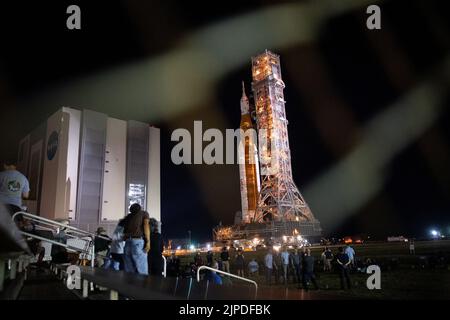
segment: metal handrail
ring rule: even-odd
[[[26,212],[20,211],[13,214],[12,218],[13,222],[18,215],[22,215],[26,219],[37,222],[44,225],[55,227],[62,227],[66,229],[90,239],[85,249],[75,247],[50,239],[20,230],[21,234],[33,238],[60,246],[72,251],[79,252],[91,256],[91,266],[94,267],[95,260],[94,262],[95,257],[99,257],[106,258],[106,256],[95,252],[95,247],[93,241],[96,238],[100,238],[106,240],[110,240],[109,238],[99,235],[68,225],[32,214]],[[82,238],[70,233],[65,234],[69,238],[76,239],[80,239]],[[39,225],[38,227],[52,231],[53,229]],[[81,240],[87,240],[86,238]]]
[[[19,215],[21,215],[30,220],[34,220],[46,225],[54,226],[58,226],[66,229],[74,231],[81,234],[95,238],[95,237],[100,238],[106,240],[110,240],[109,238],[90,232],[68,225],[49,219],[29,213],[21,211],[15,213],[12,217],[13,221]]]
[[[90,254],[89,250],[84,250],[79,248],[73,247],[69,245],[53,240],[43,237],[33,234],[24,231],[20,231],[22,235],[24,235],[43,241],[51,243],[55,245],[61,246],[69,250],[78,252],[82,252],[86,254]]]
[[[205,266],[199,266],[197,270],[197,282],[200,282],[200,270],[205,269],[226,275],[230,276],[231,277],[239,279],[243,281],[249,282],[255,285],[255,300],[257,297],[258,285],[255,281],[242,277],[226,272],[211,267]]]
[[[88,247],[90,248],[86,249],[79,249],[81,248],[71,246],[60,242],[43,237],[23,231],[20,231],[21,234],[30,237],[56,245],[63,247],[71,251],[78,252],[89,255],[92,257],[91,261],[94,261],[94,257],[108,258],[107,257],[107,256],[97,253],[95,253],[95,249],[94,245]]]
[[[163,275],[165,279],[167,275],[167,260],[165,256],[163,254],[162,257],[164,262]]]

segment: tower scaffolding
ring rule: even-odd
[[[259,162],[259,180],[255,183],[254,170],[245,170],[252,168],[248,162],[251,155],[250,149],[245,148],[245,165],[240,165],[242,209],[242,217],[241,222],[229,227],[219,226],[213,230],[215,240],[223,241],[245,239],[260,237],[275,242],[288,237],[317,237],[321,235],[322,230],[319,222],[314,216],[295,183],[292,176],[291,158],[287,126],[288,122],[285,109],[284,91],[285,85],[282,80],[279,56],[267,50],[252,59],[252,88],[255,106],[256,124],[258,135],[258,155],[257,168]],[[248,114],[249,102],[243,89],[243,96],[241,100],[241,129],[247,130],[252,127],[252,121]],[[254,191],[256,185],[259,195],[254,200]]]
[[[296,222],[316,225],[314,233],[321,233],[320,224],[315,218],[295,183],[292,176],[291,158],[287,126],[288,122],[285,109],[285,103],[283,91],[285,87],[281,74],[280,60],[278,55],[267,50],[261,54],[252,58],[252,87],[255,103],[257,128],[259,133],[259,147],[261,182],[261,186],[257,209],[252,221],[259,223],[272,221],[276,223],[281,221],[286,227],[286,233],[290,232],[287,222]]]

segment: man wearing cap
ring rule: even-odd
[[[141,209],[139,204],[136,203],[130,206],[130,213],[123,219],[121,224],[124,229],[125,248],[124,249],[124,268],[126,272],[148,275],[148,267],[147,254],[150,249],[150,235],[149,214]]]

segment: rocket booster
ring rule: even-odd
[[[256,139],[250,139],[251,135],[244,135],[250,129],[254,129],[250,113],[250,106],[249,101],[245,93],[244,83],[242,83],[243,87],[242,97],[240,102],[241,114],[240,128],[244,134],[242,138],[241,136],[243,148],[240,149],[239,156],[240,185],[241,191],[242,215],[242,223],[251,223],[256,212],[257,202],[259,195],[260,184],[259,167],[256,136],[254,138]]]

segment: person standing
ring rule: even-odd
[[[303,285],[304,272],[305,268],[305,258],[307,254],[306,253],[306,248],[307,247],[303,246],[300,254],[301,260],[300,259],[301,265],[300,264],[301,274],[301,281]]]
[[[324,272],[327,271],[331,271],[331,262],[333,258],[333,255],[331,251],[328,247],[325,247],[324,250],[321,255],[322,260],[323,264],[323,268]]]
[[[277,249],[272,255],[273,255],[273,274],[275,279],[275,283],[277,284],[281,281],[280,280],[282,269],[281,255]]]
[[[306,247],[304,246],[303,245],[302,250],[300,254],[303,259],[306,255]]]
[[[22,199],[28,199],[30,190],[28,179],[21,173],[17,171],[16,162],[7,160],[3,163],[4,171],[0,172],[0,200],[9,210],[11,215],[17,212],[22,211]]]
[[[167,264],[167,276],[172,277],[178,277],[180,274],[180,260],[176,255],[175,253],[172,253],[171,257],[169,257]]]
[[[235,258],[235,267],[237,271],[237,275],[243,277],[244,277],[244,273],[245,263],[243,252],[241,248],[239,248],[237,254]]]
[[[347,244],[347,245],[345,249],[345,253],[347,254],[350,261],[350,264],[353,268],[355,265],[355,251],[351,246]]]
[[[307,292],[309,288],[309,282],[311,281],[317,290],[319,289],[314,272],[314,262],[315,262],[314,258],[311,254],[311,253],[310,248],[306,249],[305,255],[303,258],[303,287]]]
[[[230,272],[229,259],[229,252],[227,248],[228,247],[223,247],[221,254],[220,255],[220,259],[221,257],[223,271],[228,273]]]
[[[345,286],[344,284],[346,281],[348,289],[352,288],[351,287],[351,281],[349,275],[348,269],[351,262],[349,256],[345,253],[343,248],[341,246],[338,253],[336,257],[336,261],[339,269],[340,282],[341,286],[341,290],[345,290]]]
[[[148,270],[151,275],[162,276],[164,269],[164,262],[162,254],[164,250],[164,246],[161,234],[161,226],[160,222],[153,218],[150,218],[150,241],[151,245],[150,249],[148,253]]]
[[[289,265],[290,256],[288,252],[286,247],[284,247],[282,252],[281,255],[281,263],[283,272],[284,284],[286,285],[288,281]]]
[[[302,258],[299,252],[297,246],[294,250],[294,252],[290,254],[290,261],[293,271],[295,279],[295,280],[299,286],[301,282],[301,270]]]
[[[269,250],[265,256],[264,263],[265,263],[266,273],[266,281],[269,286],[271,283],[272,274],[273,266],[273,257],[271,249],[269,249]]]
[[[98,227],[96,232],[96,236],[94,240],[94,248],[96,256],[95,257],[96,264],[98,267],[102,267],[107,259],[108,257],[109,246],[111,242],[111,238],[107,235],[106,230],[102,227]]]
[[[194,264],[195,264],[197,268],[201,266],[203,266],[204,262],[203,263],[203,259],[200,252],[197,252],[195,256],[194,257]]]
[[[409,250],[410,254],[415,255],[415,246],[414,239],[411,239],[409,245]]]
[[[207,253],[206,258],[207,262],[207,266],[212,267],[214,260],[214,255],[212,251],[210,249]]]
[[[216,273],[218,272],[212,271],[210,270],[207,274],[207,280],[211,281],[213,284],[218,285],[222,285],[223,283],[222,278]],[[218,270],[219,265],[217,260],[213,260],[212,265],[211,263],[211,268]]]
[[[259,267],[258,262],[254,259],[253,259],[249,262],[248,267],[249,276],[254,276],[258,275]]]
[[[149,214],[146,212],[141,210],[141,206],[136,203],[130,206],[130,213],[125,217],[123,222],[125,243],[124,252],[124,263],[125,271],[131,273],[136,273],[148,275],[148,266],[147,255],[150,249],[150,237]]]
[[[124,270],[124,261],[123,257],[124,253],[125,242],[123,238],[123,233],[124,227],[123,229],[122,223],[123,219],[121,219],[115,229],[113,233],[112,238],[110,249],[110,258],[108,262],[104,266],[104,268],[111,268],[114,270]]]

